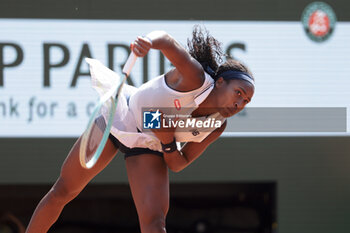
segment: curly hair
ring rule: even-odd
[[[188,50],[191,56],[197,60],[202,66],[205,71],[215,80],[217,79],[219,74],[225,71],[230,70],[235,70],[245,72],[247,73],[254,79],[252,74],[248,67],[243,64],[239,61],[231,58],[223,53],[220,42],[213,37],[206,28],[195,24],[192,34],[192,39],[188,39],[187,42]],[[223,64],[223,57],[226,57],[226,60]]]

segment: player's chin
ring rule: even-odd
[[[225,109],[221,109],[220,113],[223,117],[227,118],[231,117],[235,115],[239,112],[239,110],[235,108],[236,109],[223,108]]]
[[[229,118],[237,114],[237,112],[233,113],[227,115],[229,116],[225,116],[225,118]]]
[[[225,118],[228,118],[234,115],[233,113],[225,109],[221,109],[221,111],[219,112],[221,115],[222,116]]]

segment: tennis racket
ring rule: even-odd
[[[113,121],[117,105],[118,98],[123,86],[133,67],[136,61],[137,57],[132,51],[123,68],[123,78],[119,78],[120,80],[115,87],[111,88],[110,91],[103,95],[99,100],[91,115],[87,126],[81,138],[79,156],[81,166],[87,169],[91,168],[95,165],[99,158],[104,148],[109,136]]]

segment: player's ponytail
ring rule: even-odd
[[[215,80],[224,72],[230,70],[243,72],[247,74],[254,82],[254,78],[250,70],[242,63],[227,56],[222,52],[221,43],[212,36],[207,29],[198,25],[195,25],[192,34],[192,40],[188,39],[187,44],[189,51],[190,55],[198,61],[202,66],[205,71]],[[223,58],[226,57],[226,60],[223,64]]]
[[[188,39],[187,44],[189,51],[190,55],[198,61],[206,72],[211,75],[212,78],[215,78],[215,75],[219,67],[219,63],[222,63],[222,58],[224,55],[221,47],[221,43],[214,38],[214,37],[210,35],[207,29],[202,27],[198,25],[195,25],[192,34],[192,39]]]

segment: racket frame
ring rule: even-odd
[[[126,81],[126,80],[130,73],[132,68],[136,61],[137,57],[132,51],[123,68],[123,78],[122,82],[119,86],[115,88],[111,88],[111,90],[101,97],[98,103],[94,109],[92,114],[89,120],[88,125],[81,138],[79,156],[80,163],[83,168],[90,169],[95,165],[99,158],[107,142],[112,126],[117,104],[118,97]],[[86,163],[86,151],[87,141],[89,137],[91,129],[94,126],[97,112],[101,109],[103,105],[109,99],[111,102],[111,108],[109,111],[108,119],[105,130],[104,130],[102,138],[95,152],[92,156],[90,160]]]

